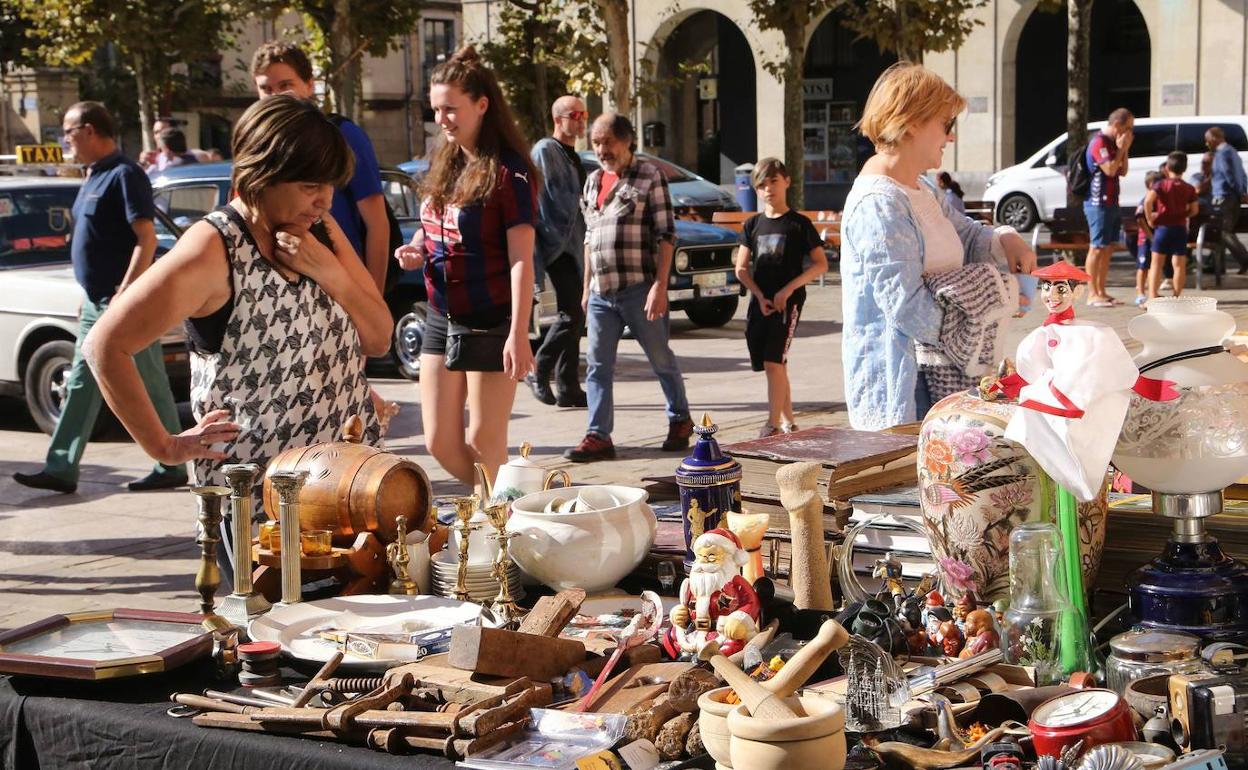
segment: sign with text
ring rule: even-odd
[[[803,90],[803,96],[805,100],[831,100],[833,97],[833,78],[809,78],[804,80],[802,84]]]
[[[62,147],[58,145],[16,145],[17,160],[18,164],[56,164],[63,163],[64,159]]]

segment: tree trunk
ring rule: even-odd
[[[354,49],[354,38],[351,32],[351,17],[350,0],[333,0],[333,16],[329,32],[330,58],[330,81],[328,85],[333,95],[335,111],[350,118],[356,113],[356,60],[347,61]]]
[[[1080,160],[1071,156],[1072,152],[1084,144],[1087,137],[1087,125],[1089,118],[1089,61],[1092,0],[1067,0],[1068,22],[1067,57],[1068,89],[1066,118],[1068,137],[1066,144],[1067,163]],[[1068,190],[1067,197],[1067,208],[1080,209],[1080,200]]]
[[[631,118],[633,109],[633,97],[630,46],[630,36],[628,22],[629,9],[628,0],[597,0],[602,11],[609,50],[609,62],[612,82],[611,95],[616,111]]]
[[[804,109],[803,74],[806,45],[804,21],[797,21],[783,31],[788,53],[784,76],[784,162],[790,174],[791,183],[788,193],[788,203],[791,208],[798,210],[803,209],[804,193]]]
[[[139,118],[142,141],[142,150],[147,151],[152,151],[156,149],[153,131],[154,117],[152,106],[152,98],[150,81],[147,70],[147,62],[141,54],[135,54],[133,65],[136,84],[139,112]]]

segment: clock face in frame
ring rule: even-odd
[[[1063,749],[1082,740],[1085,749],[1104,743],[1136,740],[1136,733],[1130,710],[1115,691],[1104,689],[1085,689],[1058,696],[1042,704],[1034,711],[1029,724],[1037,754],[1060,756]]]

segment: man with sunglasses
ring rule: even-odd
[[[82,341],[113,298],[127,289],[152,263],[157,242],[154,224],[155,210],[151,185],[143,169],[120,152],[115,139],[115,122],[104,106],[97,102],[80,102],[70,107],[63,118],[63,134],[75,161],[86,166],[87,174],[73,206],[73,230],[70,247],[75,276],[85,293],[73,362],[65,382],[66,394],[42,471],[32,474],[14,473],[14,479],[25,486],[63,493],[76,492],[81,458],[103,402],[101,391],[81,352]],[[173,434],[182,431],[163,360],[160,341],[133,355],[144,384],[165,428]],[[148,476],[127,484],[131,492],[177,487],[187,483],[185,465],[170,466],[158,463]]]
[[[558,314],[556,322],[548,329],[536,354],[534,372],[527,379],[536,398],[543,403],[563,407],[586,407],[587,399],[579,381],[579,343],[585,320],[582,304],[584,220],[579,203],[586,179],[586,172],[575,147],[576,142],[585,135],[588,114],[585,103],[577,96],[565,95],[556,100],[552,108],[553,133],[532,147],[532,159],[542,175],[534,257],[537,292],[542,290],[545,276],[549,276],[555,292]],[[551,374],[555,376],[555,393],[550,389]]]

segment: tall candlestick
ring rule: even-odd
[[[479,525],[472,525],[470,521],[478,506],[480,498],[476,495],[456,499],[455,503],[458,522],[456,526],[460,534],[459,547],[459,558],[455,596],[457,600],[465,602],[469,600],[469,594],[466,586],[467,576],[469,541],[471,532],[479,529]]]
[[[216,549],[220,539],[220,523],[222,519],[222,502],[230,493],[229,488],[216,486],[199,486],[191,489],[198,499],[198,519],[200,526],[200,533],[197,541],[201,548],[201,558],[195,581],[196,587],[201,596],[200,611],[204,616],[203,626],[210,629],[230,627],[229,621],[215,613],[215,594],[220,584],[221,574],[216,561]]]
[[[233,564],[233,593],[224,600],[221,606],[221,614],[234,624],[244,627],[250,619],[267,611],[271,605],[261,594],[253,590],[252,575],[252,537],[253,491],[260,473],[259,465],[252,463],[226,464],[222,469],[231,489]]]
[[[269,477],[279,496],[282,585],[282,604],[292,604],[301,601],[301,555],[299,509],[299,493],[308,476],[308,471],[274,471]]]

